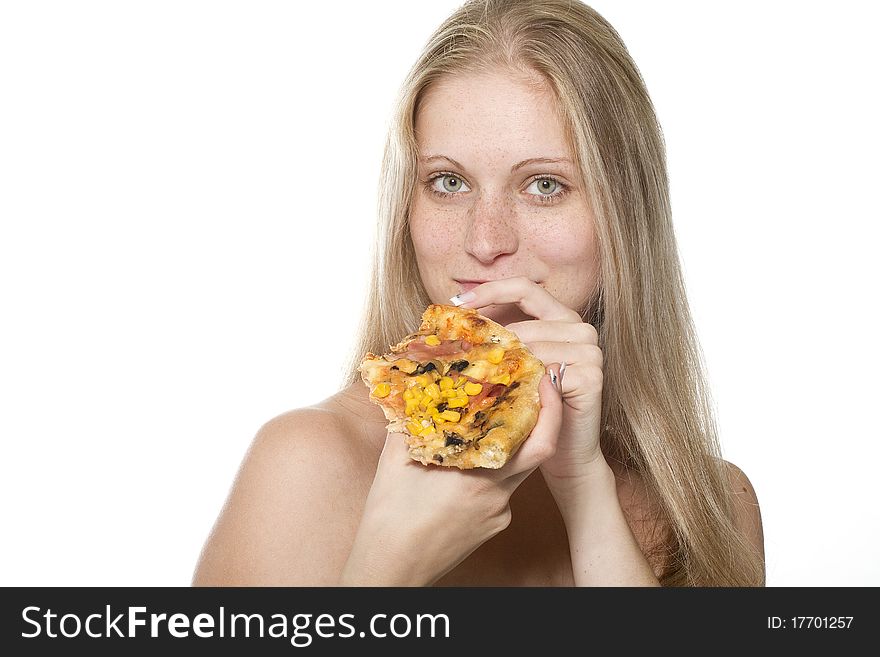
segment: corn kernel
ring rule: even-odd
[[[423,428],[420,432],[420,436],[425,437],[433,434],[437,432],[433,424],[432,424],[428,427]]]
[[[460,413],[455,411],[445,410],[439,416],[445,420],[453,422],[458,422],[460,419]]]
[[[431,398],[435,402],[439,402],[441,399],[440,388],[436,383],[432,383],[425,387],[425,391]]]
[[[482,385],[478,383],[472,382],[468,382],[462,387],[467,395],[472,396],[479,394],[482,390]]]
[[[458,391],[455,389],[450,389],[446,390],[441,390],[441,397],[444,398],[450,398],[458,396]]]
[[[495,384],[502,384],[506,386],[510,384],[510,374],[506,372],[505,373],[498,375],[490,377],[489,382]]]
[[[420,386],[426,387],[435,381],[429,373],[424,373],[415,377]]]
[[[405,401],[409,401],[413,399],[414,399],[414,394],[412,389],[411,388],[407,388],[403,393],[403,398]]]
[[[489,362],[493,364],[499,364],[503,359],[505,353],[503,348],[499,347],[494,347],[488,351],[486,357]]]
[[[419,406],[422,410],[426,410],[431,401],[430,395],[424,394],[419,401]]]
[[[468,397],[453,397],[448,400],[447,404],[447,408],[459,408],[467,406],[468,402]]]
[[[465,377],[464,376],[460,376],[456,382],[455,381],[455,388],[460,388],[468,383],[469,380]]]
[[[425,344],[432,346],[437,346],[441,344],[441,340],[435,335],[430,335],[425,338]]]
[[[378,398],[382,398],[386,397],[390,394],[391,388],[389,383],[379,383],[373,388],[372,393],[374,397]]]
[[[406,402],[406,406],[405,411],[406,415],[411,416],[418,410],[419,406],[419,402],[415,399],[411,399]]]
[[[443,376],[439,381],[439,387],[441,391],[450,389],[454,387],[454,380],[448,376]]]
[[[406,425],[407,430],[413,435],[419,435],[422,428],[420,425],[414,422],[408,422]]]

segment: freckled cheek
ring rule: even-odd
[[[545,262],[552,263],[557,267],[572,266],[583,266],[596,257],[596,242],[592,228],[581,221],[559,222],[532,233],[531,250],[540,256]]]
[[[415,203],[410,215],[410,232],[418,258],[430,261],[442,260],[451,253],[460,250],[459,238],[461,233],[456,213],[442,210],[436,211],[430,210],[419,203]]]
[[[544,264],[547,272],[547,290],[568,306],[580,310],[585,308],[593,293],[598,276],[598,258],[597,243],[592,225],[586,224],[582,218],[569,221],[558,221],[546,225],[546,230],[536,230],[531,237],[530,250],[534,256]]]

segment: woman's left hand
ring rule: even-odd
[[[507,325],[545,365],[557,372],[562,400],[562,420],[556,453],[540,466],[551,491],[575,484],[583,477],[589,476],[597,466],[606,466],[599,444],[602,404],[603,359],[596,328],[583,321],[578,313],[564,305],[542,287],[525,277],[516,277],[484,283],[470,290],[475,296],[461,305],[476,309],[495,304],[515,304],[526,314],[536,319],[511,323]]]

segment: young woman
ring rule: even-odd
[[[709,399],[681,274],[671,220],[663,141],[643,81],[615,30],[591,8],[569,0],[476,0],[463,5],[434,34],[406,80],[385,153],[378,237],[371,286],[345,387],[318,405],[291,411],[267,423],[256,436],[196,568],[195,585],[675,585],[752,586],[764,584],[763,538],[757,499],[745,474],[719,456]],[[371,402],[356,369],[366,352],[382,353],[416,327],[428,303],[465,304],[513,330],[552,371],[541,383],[541,414],[530,437],[506,466],[494,471],[428,467],[409,460],[401,434],[387,434],[383,412]]]

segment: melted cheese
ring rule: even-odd
[[[495,374],[496,366],[485,360],[479,360],[471,363],[461,373],[479,381],[487,381],[489,377]]]

